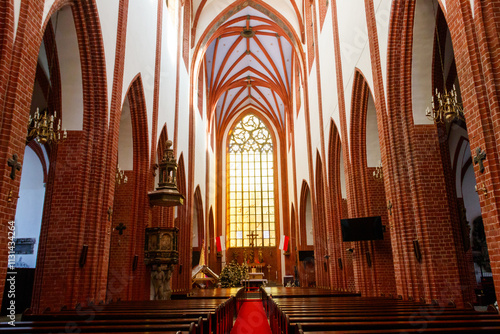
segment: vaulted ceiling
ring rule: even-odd
[[[251,107],[268,115],[282,130],[285,126],[285,113],[290,110],[292,91],[292,70],[295,58],[293,48],[283,31],[274,21],[264,14],[251,7],[246,7],[228,19],[217,31],[218,36],[207,48],[204,60],[207,78],[209,107],[215,114],[216,127],[218,131],[225,129],[229,120],[241,111]]]

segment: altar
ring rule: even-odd
[[[252,279],[248,278],[250,279],[245,279],[241,280],[241,284],[246,287],[253,288],[257,288],[261,286],[262,285],[267,285],[268,281],[269,280],[262,278],[256,279]]]
[[[247,278],[242,280],[241,279],[241,284],[247,287],[253,288],[257,288],[262,285],[267,285],[268,281],[268,280],[264,278],[264,273],[262,272],[257,272],[257,268],[256,267],[252,267],[249,273],[247,273]]]

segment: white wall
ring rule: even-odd
[[[374,167],[378,166],[381,159],[381,155],[379,141],[379,136],[377,122],[377,116],[375,107],[373,99],[371,95],[368,98],[367,114],[366,121],[366,149],[367,167]]]
[[[100,21],[102,33],[104,51],[107,73],[107,85],[108,101],[111,101],[112,95],[115,62],[116,44],[117,31],[119,7],[120,0],[108,0],[104,1],[95,1],[99,12],[105,14],[100,16]],[[108,111],[110,108],[110,103],[108,103]]]
[[[45,185],[43,182],[43,167],[36,153],[30,148],[26,146],[22,168],[20,189],[17,203],[15,219],[15,226],[16,238],[35,238],[36,242],[34,248],[34,254],[20,254],[16,255],[16,266],[23,267],[35,268],[38,249],[41,224],[45,194]]]
[[[133,137],[131,117],[130,110],[129,100],[130,99],[126,98],[123,105],[122,110],[120,122],[119,134],[118,143],[118,164],[121,170],[133,170]]]
[[[158,125],[157,133],[160,134],[163,127],[166,124],[169,139],[173,140],[175,121],[176,75],[177,40],[177,30],[165,4],[164,3],[163,10],[162,23],[163,27],[162,32],[161,69],[160,74],[160,93],[159,102]]]
[[[82,77],[79,47],[71,7],[66,6],[52,16],[52,22],[55,32],[59,62],[61,79],[62,103],[62,110],[56,112],[62,112],[62,128],[69,130],[82,130],[83,126],[83,94]],[[49,64],[49,68],[51,67],[52,59],[48,59]]]
[[[157,1],[130,0],[129,5],[127,23],[127,31],[122,94],[122,101],[125,99],[126,93],[137,74],[141,74],[146,104],[148,123],[148,131],[151,132],[152,122],[153,93],[154,87],[156,46],[157,18]],[[150,143],[148,140],[148,148]]]
[[[413,34],[414,38],[413,43],[412,66],[412,94],[413,118],[415,124],[430,124],[434,123],[425,116],[426,108],[431,108],[432,86],[432,76],[433,50],[435,30],[435,16],[438,8],[433,8],[433,1],[421,1],[416,1],[414,29]]]

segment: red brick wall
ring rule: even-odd
[[[29,110],[35,74],[37,53],[42,36],[37,30],[41,23],[43,4],[39,2],[22,2],[21,7],[16,38],[14,41],[14,10],[12,1],[0,1],[2,26],[0,33],[5,33],[0,44],[0,76],[5,79],[0,81],[0,102],[2,115],[7,115],[0,124],[0,162],[2,166],[7,166],[7,160],[11,158],[13,154],[17,154],[21,163],[23,159],[25,145],[26,127],[28,120],[28,113],[14,111]],[[10,169],[4,168],[3,176],[0,181],[0,231],[0,295],[2,299],[7,269],[7,250],[8,222],[14,220],[17,201],[15,199],[19,191],[20,177],[19,172],[15,180],[10,180]],[[11,191],[14,200],[10,203],[7,196]],[[26,81],[32,85],[25,85]]]
[[[111,230],[111,239],[109,261],[109,266],[106,301],[119,299],[124,300],[129,299],[128,292],[130,282],[132,281],[129,271],[132,259],[128,256],[129,251],[132,247],[132,240],[133,226],[135,222],[130,212],[134,205],[135,181],[134,171],[125,171],[125,174],[128,178],[128,183],[116,185],[114,196],[113,212]],[[114,229],[122,222],[126,227],[120,235],[118,230]],[[144,266],[144,263],[138,263],[136,267]]]

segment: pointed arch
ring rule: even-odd
[[[322,260],[316,262],[317,284],[324,287],[329,285],[327,260],[324,255],[329,255],[328,244],[329,237],[326,226],[326,211],[327,209],[325,201],[325,187],[323,177],[323,164],[319,150],[317,151],[316,158],[316,172],[315,179],[316,201],[315,212],[316,210],[316,219],[313,230],[315,236],[314,240],[315,252],[315,258]]]
[[[301,188],[299,211],[300,209],[299,222],[299,231],[300,236],[299,243],[299,249],[304,250],[313,250],[313,243],[311,238],[313,229],[312,220],[313,219],[311,197],[308,183],[304,179]]]
[[[204,244],[205,240],[205,229],[203,207],[203,202],[201,192],[199,184],[195,190],[194,195],[194,199],[193,203],[194,207],[193,213],[197,219],[192,219],[193,236],[197,239],[196,242],[193,238],[193,250],[196,250],[202,252],[202,248],[204,247],[206,248]],[[206,264],[206,261],[203,262]]]
[[[68,139],[58,147],[57,154],[50,155],[49,179],[47,186],[32,302],[33,311],[38,312],[47,307],[57,308],[63,305],[71,305],[88,300],[100,301],[105,299],[108,258],[100,255],[109,251],[109,231],[111,222],[105,219],[112,197],[105,189],[115,186],[113,180],[107,177],[106,158],[107,101],[107,85],[103,41],[98,12],[95,0],[84,1],[55,0],[43,23],[43,3],[22,2],[20,19],[13,54],[19,61],[13,62],[9,77],[9,83],[5,107],[12,110],[29,110],[34,86],[25,84],[34,81],[39,50],[43,39],[42,32],[48,28],[52,15],[65,6],[70,6],[76,33],[78,58],[81,68],[83,110],[81,131],[72,131],[68,133]],[[2,131],[9,139],[8,147],[25,141],[25,125],[28,121],[28,113],[17,113],[11,120],[18,119],[14,122],[3,123]],[[77,258],[84,244],[90,245],[84,270],[77,266],[61,274],[59,267],[60,254],[64,253],[71,258]],[[77,233],[67,233],[67,237],[62,242],[52,230],[56,228],[68,229],[61,217],[72,217],[76,214],[78,218],[72,222],[72,229]],[[48,280],[43,278],[57,276],[56,280]],[[41,29],[30,29],[32,23]],[[74,193],[74,197],[60,195]],[[53,286],[58,286],[58,290],[54,290]],[[87,275],[91,271],[94,275]]]

